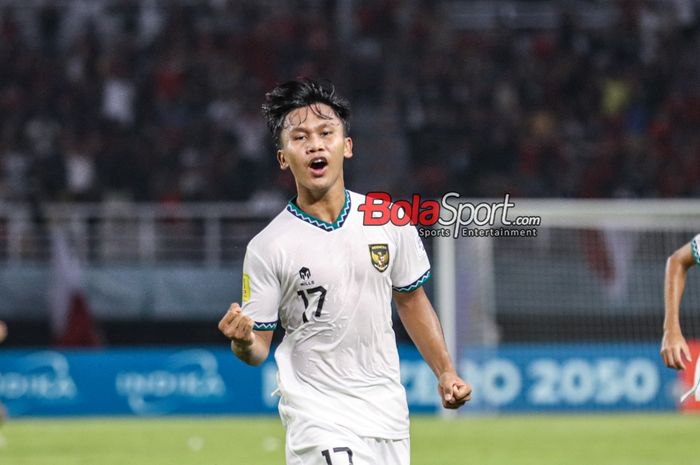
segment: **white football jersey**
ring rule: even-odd
[[[697,234],[691,241],[691,247],[693,255],[694,258],[697,265],[700,266],[700,234]]]
[[[346,191],[345,205],[333,224],[314,218],[300,210],[293,201],[262,231],[248,243],[243,272],[243,312],[255,320],[256,330],[273,330],[279,320],[287,333],[275,353],[279,374],[280,414],[285,425],[294,414],[338,424],[360,436],[393,439],[407,438],[409,434],[408,411],[404,387],[400,384],[399,359],[392,323],[391,301],[392,291],[407,292],[419,288],[430,276],[429,260],[414,225],[398,226],[388,223],[382,226],[365,226],[358,206],[366,200],[364,195]]]

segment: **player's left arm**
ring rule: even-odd
[[[444,408],[454,409],[458,408],[471,399],[471,386],[458,376],[448,352],[439,320],[423,288],[419,288],[409,292],[397,292],[393,293],[400,319],[424,359],[438,378],[438,389]]]

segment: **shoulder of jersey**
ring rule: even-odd
[[[354,211],[358,211],[358,206],[365,202],[366,196],[367,195],[362,194],[349,190],[347,190],[350,195],[351,209]]]
[[[252,248],[258,251],[268,250],[280,239],[293,223],[294,222],[290,222],[290,218],[285,209],[279,213],[259,232],[249,241],[248,248]]]
[[[353,211],[360,215],[360,221],[362,221],[362,217],[363,213],[358,210],[358,207],[366,202],[367,195],[354,192],[348,190],[351,196],[352,208]],[[371,226],[374,227],[383,228],[389,231],[395,231],[405,226],[397,226],[389,220],[387,223],[381,226]]]

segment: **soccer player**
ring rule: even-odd
[[[430,277],[430,263],[414,226],[365,226],[358,208],[366,197],[344,189],[343,163],[353,155],[353,141],[348,135],[349,106],[330,83],[303,80],[286,82],[268,93],[262,109],[277,146],[277,160],[281,169],[290,169],[295,180],[297,195],[248,245],[243,267],[242,306],[234,302],[219,323],[219,330],[230,339],[232,352],[247,364],[260,365],[268,356],[272,335],[279,319],[286,332],[274,355],[278,369],[279,413],[286,430],[286,461],[288,465],[408,465],[410,461],[408,412],[405,391],[400,383],[399,362],[391,316],[391,301],[393,296],[403,325],[436,376],[439,395],[444,408],[457,409],[470,399],[471,387],[457,375],[445,345],[440,323],[421,285]]]
[[[681,298],[684,290],[687,271],[695,264],[700,265],[700,233],[688,243],[684,245],[668,257],[666,265],[664,289],[665,318],[663,325],[663,335],[661,347],[661,355],[667,367],[677,369],[685,369],[685,361],[692,362],[689,348],[681,330],[679,315]]]

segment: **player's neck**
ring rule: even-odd
[[[313,192],[306,189],[298,189],[296,203],[298,207],[306,213],[318,219],[332,224],[338,217],[345,203],[345,188],[343,183],[339,183],[327,191],[321,192]]]

